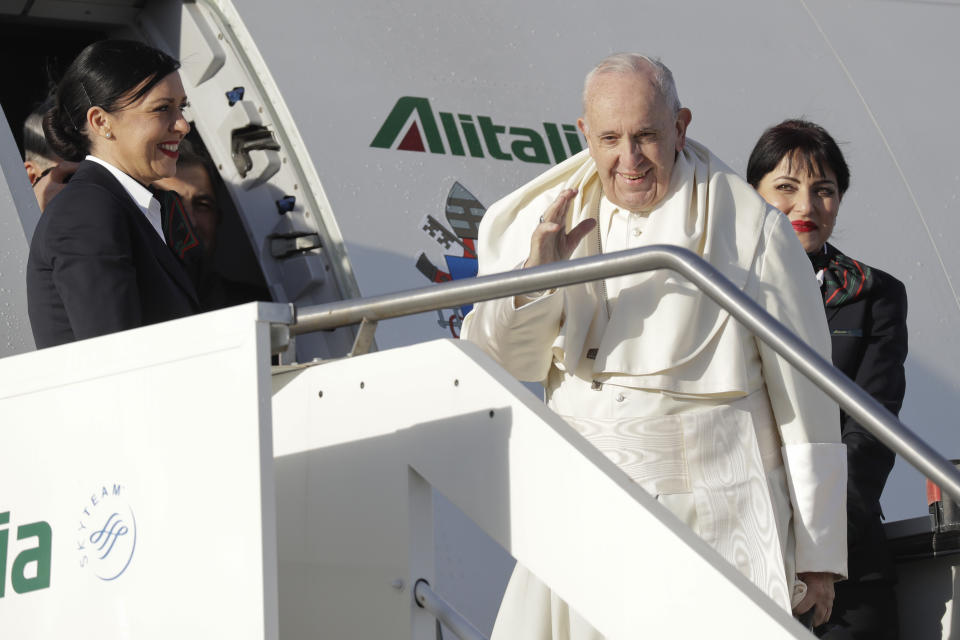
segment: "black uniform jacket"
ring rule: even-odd
[[[904,361],[907,355],[907,299],[904,285],[891,275],[871,267],[874,280],[872,288],[862,297],[843,306],[825,308],[831,334],[833,363],[894,414],[899,414],[905,391]],[[847,447],[848,463],[848,519],[849,577],[851,581],[881,577],[892,580],[894,572],[881,521],[880,495],[894,463],[894,454],[857,422],[841,412],[842,440]],[[827,250],[832,256],[837,250],[828,244]]]
[[[122,186],[102,165],[84,160],[66,186],[49,204],[41,216],[32,240],[27,267],[28,311],[37,347],[41,348],[191,315],[200,310],[196,292],[185,269]]]

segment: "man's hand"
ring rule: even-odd
[[[793,610],[793,615],[801,615],[814,607],[813,627],[817,627],[827,622],[831,615],[835,595],[834,588],[835,575],[831,573],[818,572],[798,573],[798,577],[807,585],[807,592],[805,597]]]
[[[38,180],[33,186],[34,194],[37,199],[39,207],[42,212],[50,201],[55,196],[62,190],[69,179],[76,171],[79,165],[77,162],[63,161],[55,166]]]
[[[565,220],[570,204],[577,192],[577,189],[567,189],[560,193],[541,218],[541,222],[535,229],[531,239],[531,245],[529,257],[524,264],[524,268],[538,266],[568,259],[579,244],[593,229],[598,222],[591,218],[582,221],[567,234],[565,230]]]

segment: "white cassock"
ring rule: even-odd
[[[840,437],[838,405],[681,276],[665,269],[594,283],[566,287],[515,308],[513,298],[481,303],[465,318],[461,336],[480,345],[518,379],[544,382],[548,404],[788,612],[806,593],[796,573],[825,572],[846,576],[846,456]],[[483,217],[478,241],[479,275],[519,268],[528,255],[530,238],[543,213],[564,188],[579,189],[566,222],[568,230],[590,216],[598,219],[597,229],[578,246],[572,258],[656,244],[678,245],[697,253],[829,361],[830,341],[821,298],[808,261],[786,217],[763,201],[750,186],[702,146],[690,139],[678,155],[667,194],[655,210],[643,216],[618,209],[604,197],[594,162],[584,150],[493,205]],[[601,636],[525,568],[518,565],[507,589],[494,631],[494,638],[592,638]]]

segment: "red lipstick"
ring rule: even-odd
[[[805,220],[796,220],[792,222],[792,226],[796,232],[810,232],[814,231],[818,229],[817,225],[811,221]]]

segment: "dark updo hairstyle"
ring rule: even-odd
[[[849,186],[850,172],[839,146],[826,130],[814,123],[797,119],[789,119],[767,129],[761,136],[750,155],[747,167],[747,180],[755,189],[764,177],[776,168],[786,156],[791,164],[795,162],[802,163],[806,172],[814,176],[825,176],[824,166],[828,168],[835,174],[841,199]]]
[[[103,40],[87,46],[68,67],[55,92],[55,104],[44,118],[43,127],[48,144],[55,153],[66,160],[81,161],[90,151],[91,143],[86,133],[88,109],[96,105],[108,112],[120,110],[137,101],[165,77],[179,68],[179,62],[165,53],[141,42],[124,40]]]
[[[23,142],[24,160],[34,163],[48,164],[56,162],[56,157],[54,153],[49,147],[43,129],[43,120],[46,114],[54,106],[54,98],[50,96],[32,110],[25,120],[23,127]]]

